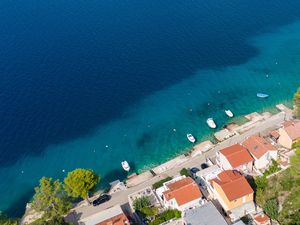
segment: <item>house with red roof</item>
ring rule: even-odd
[[[129,220],[121,208],[120,205],[116,205],[112,207],[95,213],[87,217],[83,218],[81,218],[78,222],[79,225],[128,225],[130,224]]]
[[[247,150],[247,149],[242,146],[238,144],[236,144],[229,147],[225,148],[221,150],[217,153],[217,162],[220,167],[224,170],[237,170],[244,173],[251,172],[253,171],[253,166],[254,160],[253,158]]]
[[[229,216],[233,222],[244,216],[251,213],[255,212],[255,206],[253,200],[253,196],[254,192],[250,185],[244,176],[239,173],[241,172],[230,170],[225,170],[218,174],[218,176],[210,181],[211,185],[213,189],[213,197],[218,200],[224,210]]]
[[[287,121],[285,122],[284,122],[282,127],[278,130],[279,134],[278,143],[279,144],[288,149],[292,149],[294,144],[299,141],[300,141],[300,121]]]
[[[180,176],[182,177],[177,177],[172,180],[165,183],[162,187],[157,189],[156,192],[162,201],[165,208],[168,208],[177,209],[181,211],[184,211],[190,208],[202,205],[204,202],[203,196],[196,182],[190,177]]]
[[[278,152],[276,147],[270,143],[264,138],[260,136],[256,135],[255,135],[248,137],[246,140],[241,143],[243,147],[245,147],[249,152],[254,159],[254,166],[258,169],[265,169],[272,162],[272,158],[273,160],[277,160],[278,156]]]

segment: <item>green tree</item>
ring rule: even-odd
[[[186,177],[190,176],[189,171],[185,168],[184,168],[180,170],[180,175],[182,176],[186,176]]]
[[[51,219],[47,219],[43,217],[43,218],[37,220],[32,223],[29,224],[32,225],[72,225],[72,224],[65,222],[63,218],[61,217],[55,217]]]
[[[267,186],[267,180],[265,176],[259,176],[255,178],[255,181],[256,189],[260,189],[264,190]]]
[[[143,197],[138,198],[133,201],[133,207],[135,211],[137,211],[141,212],[142,209],[148,207],[150,207],[151,203],[149,197],[145,196],[141,196]]]
[[[79,168],[72,171],[68,173],[67,177],[64,180],[64,188],[68,195],[72,197],[80,197],[84,199],[89,203],[90,203],[89,198],[88,200],[89,194],[90,192],[95,190],[96,186],[101,178],[99,176],[95,174],[93,170]]]
[[[151,217],[156,216],[158,212],[158,208],[156,207],[145,207],[140,210],[140,211],[145,217],[149,216]]]
[[[269,199],[271,200],[267,200],[264,205],[263,208],[266,213],[271,219],[275,219],[275,221],[278,217],[278,203],[276,199]]]
[[[52,178],[41,177],[39,186],[35,188],[35,194],[33,198],[32,205],[32,206],[36,211],[44,213],[44,217],[50,219],[56,217],[60,217],[67,213],[71,207],[72,205],[62,187],[62,183],[58,180],[52,181]]]
[[[300,117],[300,86],[297,91],[294,95],[294,101],[295,109],[295,113],[297,117]]]

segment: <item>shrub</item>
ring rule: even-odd
[[[161,215],[160,213],[160,217],[164,219],[166,221],[167,221],[174,218],[181,218],[181,212],[179,210],[173,209],[175,210],[168,210],[164,211]]]
[[[154,221],[150,222],[149,225],[158,225],[165,222],[170,220],[174,218],[178,219],[181,218],[181,213],[180,211],[175,209],[176,210],[167,210],[162,213],[156,217]]]
[[[271,200],[267,200],[263,207],[263,208],[266,213],[271,219],[275,219],[275,221],[278,217],[278,203],[276,199],[269,199]]]
[[[269,175],[279,171],[280,169],[279,165],[278,165],[277,161],[273,160],[272,159],[272,163],[269,167],[268,170],[265,171],[264,176],[268,176]]]
[[[162,187],[165,182],[172,180],[172,177],[168,177],[166,178],[165,178],[157,182],[152,185],[153,189],[158,189],[156,188]]]
[[[292,148],[296,148],[300,147],[300,139],[298,140],[292,144]]]
[[[160,218],[156,218],[156,219],[150,222],[149,221],[149,225],[157,225],[161,224],[165,222],[164,220]]]
[[[255,178],[255,183],[256,189],[260,189],[264,190],[266,188],[267,184],[267,180],[265,176],[260,176]]]
[[[140,210],[140,211],[143,215],[145,217],[151,217],[156,216],[158,212],[158,208],[156,207],[145,207],[141,209]]]
[[[190,176],[189,172],[186,168],[182,168],[184,169],[181,169],[180,174],[182,176],[186,176],[186,177]]]

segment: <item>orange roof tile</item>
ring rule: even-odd
[[[266,141],[267,140],[257,135],[253,135],[246,139],[242,144],[255,158],[259,159],[269,151],[276,151],[276,149],[273,145]]]
[[[292,140],[296,140],[296,139],[300,138],[300,121],[286,121],[283,125],[286,132]]]
[[[250,194],[254,192],[244,176],[242,176],[239,172],[230,170],[226,170],[218,174],[217,178],[213,179],[212,182],[215,182],[221,187],[229,201],[233,201],[234,200]]]
[[[240,166],[253,161],[253,159],[251,155],[249,153],[244,147],[238,144],[236,144],[229,147],[220,150],[220,153],[224,155],[233,168]]]
[[[115,216],[111,218],[101,222],[95,225],[125,225],[129,224],[129,220],[128,219],[124,213],[122,213],[120,214]]]
[[[168,201],[174,198],[179,206],[183,205],[194,200],[198,199],[202,197],[202,194],[198,186],[192,178],[188,177],[187,177],[177,181],[174,182],[166,185],[170,189],[162,193],[164,195],[166,200]]]
[[[278,131],[276,130],[274,130],[270,132],[270,135],[276,139],[280,138],[278,137],[280,136]]]
[[[254,220],[258,222],[260,224],[264,224],[270,221],[269,217],[265,214],[260,214],[262,215],[258,215],[254,217]]]

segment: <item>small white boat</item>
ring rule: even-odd
[[[209,127],[214,129],[215,127],[216,129],[216,125],[213,119],[214,118],[208,118],[207,121],[207,123]]]
[[[233,114],[231,110],[225,110],[226,115],[229,117],[233,117]]]
[[[196,139],[195,138],[192,134],[187,134],[187,138],[190,142],[195,143]]]
[[[121,164],[123,169],[128,172],[130,169],[130,167],[127,161],[125,160],[126,161],[122,161]]]
[[[262,98],[267,98],[270,96],[268,94],[262,93],[257,93],[257,97]]]

